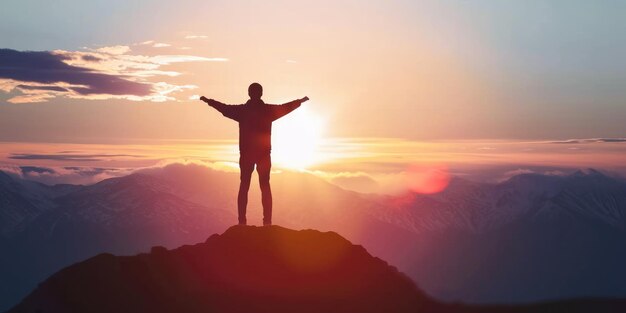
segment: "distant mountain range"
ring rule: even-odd
[[[626,224],[626,184],[620,179],[610,177],[592,169],[565,176],[550,176],[534,174],[519,175],[499,184],[484,184],[455,179],[444,192],[432,196],[410,195],[403,197],[371,197],[370,213],[380,219],[417,234],[411,259],[398,265],[418,281],[422,288],[441,299],[484,303],[503,302],[507,303],[594,296],[615,297],[626,297]]]
[[[275,223],[294,229],[311,228],[336,231],[355,243],[364,245],[373,255],[383,258],[411,276],[421,289],[437,299],[484,303],[522,302],[579,297],[626,297],[626,182],[590,169],[565,176],[522,174],[498,184],[479,183],[455,178],[444,192],[433,195],[404,194],[397,196],[362,194],[345,190],[307,173],[285,172],[273,175],[272,184],[275,201]],[[203,241],[213,233],[221,233],[236,222],[237,174],[218,171],[197,165],[172,164],[163,168],[146,170],[87,186],[64,185],[50,186],[20,179],[0,172],[0,312],[15,304],[47,277],[61,268],[103,252],[126,255],[144,252],[157,245],[173,248]],[[258,188],[251,188],[249,222],[262,221]]]

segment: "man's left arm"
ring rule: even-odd
[[[303,98],[299,99],[283,104],[279,105],[271,105],[272,109],[272,120],[276,120],[282,117],[296,109],[304,102],[308,101],[309,100],[308,96]]]

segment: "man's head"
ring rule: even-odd
[[[249,86],[248,91],[249,97],[254,100],[256,100],[261,99],[261,98],[263,94],[263,90],[262,86],[258,83],[254,82],[256,83],[253,83]]]

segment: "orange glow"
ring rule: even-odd
[[[413,165],[408,168],[407,172],[408,188],[414,192],[422,194],[434,194],[443,191],[448,186],[450,179],[450,175],[446,166],[444,165]]]
[[[280,119],[277,123],[274,134],[273,162],[277,170],[284,168],[298,168],[298,163],[307,165],[306,171],[350,190],[369,193],[402,194],[408,190],[419,193],[435,193],[445,189],[451,176],[458,175],[467,179],[490,180],[496,181],[502,178],[500,169],[486,176],[479,174],[490,168],[499,167],[505,172],[521,169],[544,168],[549,171],[585,168],[603,169],[626,175],[623,158],[626,152],[626,145],[621,142],[599,142],[592,140],[568,143],[545,141],[435,141],[423,142],[389,138],[324,138],[315,145],[315,140],[305,140],[292,147],[289,143],[296,135],[291,131],[323,130],[315,127]],[[99,168],[109,169],[107,173],[94,176],[78,176],[80,184],[88,184],[113,176],[120,176],[136,169],[174,163],[197,162],[218,170],[237,172],[239,153],[236,140],[161,140],[157,141],[141,140],[102,144],[55,143],[0,142],[0,170],[21,172],[19,166],[49,167],[54,169],[54,173],[31,173],[29,177],[47,182],[47,177],[68,176],[63,182],[75,182],[73,174],[76,168],[82,169]],[[293,112],[303,114],[304,121],[308,121],[308,114],[303,107]],[[314,131],[309,138],[317,138]],[[288,136],[282,139],[280,133]],[[279,121],[288,125],[280,126]]]
[[[275,122],[272,137],[272,156],[273,162],[280,166],[293,169],[303,169],[321,162],[319,148],[323,134],[325,125],[320,117],[308,109],[309,103],[307,103],[287,116]]]

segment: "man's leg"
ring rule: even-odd
[[[248,192],[250,185],[251,180],[251,176],[254,170],[254,162],[248,158],[240,156],[240,184],[238,196],[238,220],[240,225],[246,225],[247,222],[246,217],[246,210],[248,199]]]
[[[270,185],[271,158],[269,152],[267,155],[260,158],[257,163],[257,170],[259,177],[260,188],[262,193],[263,217],[263,225],[272,225],[272,197]]]

